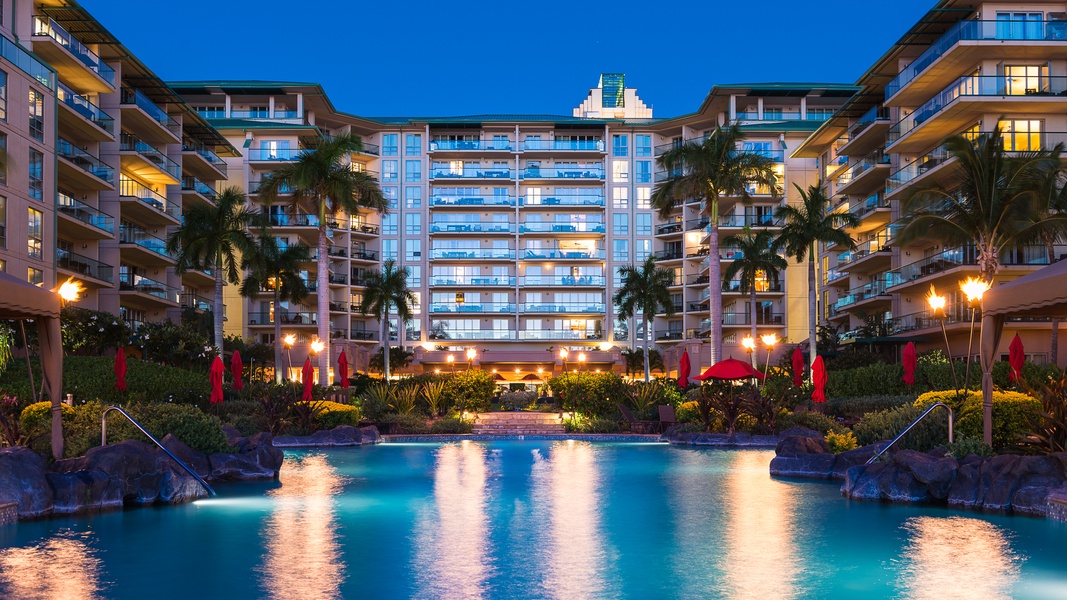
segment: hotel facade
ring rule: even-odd
[[[854,85],[813,83],[716,84],[693,114],[658,118],[619,74],[604,74],[568,114],[437,117],[360,117],[340,111],[315,83],[224,80],[163,83],[77,4],[58,2],[17,2],[17,22],[0,14],[0,69],[5,73],[3,134],[9,157],[1,217],[3,269],[48,287],[73,275],[91,288],[79,305],[115,313],[131,323],[177,318],[182,307],[210,310],[213,278],[203,271],[177,275],[162,242],[181,222],[182,207],[212,201],[222,186],[238,186],[269,219],[278,240],[315,246],[319,217],[264,203],[256,193],[263,177],[328,136],[351,132],[364,142],[351,167],[373,173],[390,203],[390,212],[331,215],[328,290],[317,289],[315,261],[301,269],[313,295],[300,304],[273,305],[270,293],[247,300],[226,286],[226,333],[273,344],[273,320],[299,339],[293,362],[302,362],[317,331],[316,295],[328,293],[332,359],[345,349],[358,370],[365,370],[384,337],[415,352],[411,373],[450,368],[446,358],[476,348],[474,363],[509,381],[532,381],[572,367],[581,353],[585,370],[623,370],[623,349],[640,347],[644,335],[663,353],[668,372],[676,372],[683,349],[697,368],[710,364],[708,260],[731,261],[737,256],[728,246],[709,258],[706,238],[710,224],[698,201],[686,202],[664,220],[649,206],[652,189],[670,175],[657,169],[655,158],[682,141],[700,140],[717,126],[738,123],[746,138],[739,149],[759,153],[773,160],[781,191],[751,188],[752,203],[724,197],[717,225],[721,238],[749,227],[777,229],[776,207],[799,199],[795,186],[824,185],[836,208],[859,215],[858,250],[819,249],[819,320],[838,326],[846,341],[914,339],[922,348],[940,347],[922,303],[932,281],[950,294],[949,328],[956,355],[966,327],[955,281],[974,271],[973,251],[918,243],[903,249],[892,244],[901,217],[898,199],[915,186],[936,182],[951,186],[954,168],[940,145],[948,134],[1009,128],[1017,151],[1060,141],[1066,128],[1067,55],[1063,55],[1065,6],[1058,4],[941,2]],[[757,329],[797,344],[808,337],[807,267],[792,260],[779,282],[757,281]],[[619,320],[611,301],[622,268],[650,257],[673,272],[674,316],[659,315],[647,326],[639,319]],[[406,269],[418,301],[413,320],[382,325],[359,311],[365,274],[391,259]],[[746,357],[739,340],[750,330],[750,301],[737,282],[723,282],[723,356]],[[1048,323],[1018,324],[1035,361],[1048,360]],[[1049,253],[1034,250],[1005,260],[1004,279],[1047,265]],[[559,357],[560,348],[571,350],[569,364]]]

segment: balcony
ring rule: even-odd
[[[176,226],[181,220],[181,211],[179,207],[169,202],[166,197],[145,186],[134,180],[120,177],[119,192],[120,200],[129,201],[135,201],[123,204],[123,215],[150,221],[156,219],[160,215],[164,215],[172,220]]]
[[[485,303],[473,302],[463,302],[461,303],[434,303],[430,305],[429,313],[507,313],[514,314],[516,309],[516,305],[509,303],[497,303],[489,302]]]
[[[452,180],[488,179],[491,180],[513,180],[514,177],[511,169],[507,167],[474,167],[459,169],[455,169],[448,166],[435,165],[430,169],[429,176],[429,181]]]
[[[361,261],[376,262],[378,259],[379,253],[365,250],[357,249],[352,251],[351,256],[352,259]]]
[[[434,207],[460,207],[483,206],[499,206],[512,207],[516,205],[516,197],[508,195],[494,195],[460,196],[436,194],[430,197],[429,202],[429,206]]]
[[[114,131],[114,119],[85,97],[77,94],[62,82],[57,82],[56,95],[60,109],[59,114],[61,129],[75,131],[85,138],[98,142],[109,142],[115,140]]]
[[[552,314],[559,313],[583,314],[590,313],[597,313],[601,314],[605,313],[605,305],[601,303],[571,304],[560,304],[537,302],[539,303],[526,303],[521,305],[523,314],[544,313]]]
[[[745,326],[751,326],[751,316],[749,312],[727,312],[722,314],[722,324],[724,327]],[[784,313],[772,312],[757,312],[756,319],[756,325],[771,326],[780,326],[784,325]],[[710,320],[706,320],[701,323],[703,329],[710,329]],[[706,322],[707,327],[704,326]]]
[[[128,273],[120,273],[120,293],[133,293],[140,297],[142,301],[147,300],[152,304],[156,304],[160,302],[175,306],[180,304],[181,290],[167,285],[161,282],[137,275],[132,275]]]
[[[296,213],[292,214],[284,213],[270,213],[266,216],[271,227],[302,228],[317,228],[319,224],[319,220],[317,216],[304,213]]]
[[[430,260],[514,260],[516,255],[514,250],[503,248],[432,248],[429,255]]]
[[[973,246],[965,246],[946,250],[903,266],[895,271],[896,279],[895,285],[903,285],[951,272],[956,268],[977,266],[977,249]],[[999,257],[1002,267],[1017,266],[1044,266],[1050,264],[1048,248],[1036,244],[1012,251],[1004,251]],[[1067,247],[1056,245],[1053,249],[1053,257],[1067,255]]]
[[[76,146],[69,141],[58,137],[56,152],[61,161],[59,162],[61,181],[68,178],[80,187],[95,190],[106,190],[113,189],[114,183],[114,169],[96,157]]]
[[[530,287],[554,287],[558,286],[599,287],[603,287],[607,284],[604,276],[596,275],[567,276],[545,275],[529,275],[524,277],[520,278],[523,286]]]
[[[259,193],[262,184],[262,180],[253,180],[249,182],[248,189],[248,194],[254,195]],[[294,193],[290,185],[282,184],[277,187],[277,193],[280,195],[288,195]]]
[[[374,342],[378,341],[380,333],[376,331],[358,330],[352,330],[349,339],[356,341],[367,342]]]
[[[239,119],[245,119],[278,120],[285,121],[302,118],[300,113],[295,110],[286,110],[276,109],[272,112],[268,110],[252,109],[232,109],[228,118]]]
[[[570,221],[565,223],[551,222],[538,222],[528,221],[521,224],[520,233],[550,233],[554,234],[569,233],[606,233],[605,224],[600,222],[580,222]]]
[[[576,330],[527,330],[519,332],[519,339],[524,340],[568,341],[599,341],[604,339],[602,332],[598,331]]]
[[[655,332],[655,337],[656,341],[679,341],[683,339],[684,335],[684,331],[680,330],[660,330]]]
[[[679,249],[675,250],[664,250],[658,251],[653,254],[654,259],[658,261],[665,261],[678,260],[683,257],[683,252]]]
[[[895,273],[889,272],[870,282],[862,286],[849,290],[844,294],[839,296],[838,300],[833,305],[833,310],[836,312],[851,306],[871,299],[878,298],[885,302],[889,302],[891,298],[887,291],[888,288],[895,284],[897,280]]]
[[[767,293],[783,293],[783,288],[782,281],[773,282],[764,280],[757,280],[755,286],[756,294]],[[732,280],[723,282],[722,291],[726,293],[742,293],[742,284],[740,280]],[[743,292],[747,294],[751,292],[747,291]]]
[[[436,275],[429,278],[429,286],[434,287],[468,286],[514,287],[517,278],[511,276],[479,276],[457,275]]]
[[[682,232],[683,224],[681,220],[660,225],[656,226],[655,235],[668,235]]]
[[[369,142],[367,142],[361,139],[361,150],[356,153],[363,155],[376,157],[380,156],[380,146]]]
[[[328,273],[328,283],[331,285],[342,286],[346,286],[348,283],[348,278],[346,274],[340,274]]]
[[[875,150],[850,167],[838,180],[837,194],[864,194],[884,186],[885,176],[889,174],[890,158],[880,148]]]
[[[865,154],[885,144],[884,135],[891,125],[890,114],[887,108],[880,106],[875,106],[854,122],[846,132],[847,142],[838,148],[837,153],[845,156]]]
[[[59,219],[61,231],[65,229],[64,224],[70,224],[76,228],[79,238],[94,239],[114,238],[114,218],[82,202],[62,193],[58,193],[56,200],[56,213],[62,217]]]
[[[520,150],[523,152],[590,152],[601,153],[605,152],[605,146],[603,140],[599,139],[567,140],[543,140],[527,139],[520,143]]]
[[[604,260],[605,254],[603,249],[590,250],[547,248],[524,248],[521,255],[521,260]]]
[[[514,223],[506,222],[478,221],[480,222],[431,222],[429,225],[429,233],[488,233],[499,234],[514,233]]]
[[[349,225],[349,230],[354,233],[369,236],[375,236],[379,235],[380,227],[377,225],[369,224],[359,219],[353,219]]]
[[[98,93],[114,92],[115,82],[115,71],[103,62],[99,56],[88,48],[55,21],[47,16],[35,15],[33,21],[34,52],[55,67],[62,74],[63,78],[79,88]]]
[[[511,140],[505,139],[481,140],[458,140],[437,139],[429,141],[428,153],[443,152],[511,152],[515,146]]]
[[[601,207],[605,206],[605,198],[601,195],[579,195],[557,196],[532,196],[528,195],[523,197],[522,201],[522,205],[527,207],[536,206],[540,207],[545,206],[553,207],[557,206],[562,207]]]
[[[718,227],[723,228],[765,227],[779,227],[783,224],[771,214],[747,214],[735,215],[723,215],[719,217]]]
[[[18,43],[12,41],[6,37],[0,35],[0,55],[26,74],[32,79],[51,90],[55,90],[56,76],[51,67]]]
[[[686,285],[710,285],[710,277],[707,275],[689,275],[686,281]]]
[[[140,91],[127,87],[122,87],[120,95],[120,106],[123,111],[123,125],[133,125],[141,137],[155,143],[181,143],[181,125]]]
[[[278,318],[283,326],[317,326],[317,313],[311,312],[275,311],[273,312],[250,312],[248,315],[248,325],[253,326],[265,326],[274,324],[274,318]]]
[[[512,340],[516,339],[516,332],[512,330],[491,330],[469,329],[443,329],[439,331],[431,331],[428,335],[428,339],[433,340]]]
[[[181,182],[181,191],[193,197],[198,197],[205,203],[215,205],[217,198],[217,193],[214,188],[194,177],[183,174]]]
[[[56,248],[56,268],[81,278],[90,278],[104,284],[113,284],[114,267],[96,260],[68,250]]]
[[[194,170],[197,174],[210,180],[223,179],[227,177],[228,170],[227,163],[214,152],[201,142],[185,136],[182,141],[183,167]]]
[[[865,220],[873,213],[880,210],[888,210],[891,204],[881,191],[872,194],[862,200],[858,200],[849,205],[849,212],[861,220]]]
[[[176,260],[167,250],[165,241],[136,226],[130,225],[120,225],[119,243],[127,249],[135,251],[144,264],[172,264]]]
[[[706,216],[703,216],[697,219],[685,220],[685,227],[686,231],[693,231],[707,228],[710,224],[710,218]]]
[[[181,180],[181,167],[163,152],[133,135],[123,132],[120,136],[120,151],[123,167],[144,180],[163,185],[179,184]]]
[[[258,162],[279,163],[296,161],[306,150],[302,148],[250,148],[248,156],[249,162]]]
[[[213,305],[212,301],[204,297],[193,293],[185,292],[181,294],[180,303],[182,307],[194,310],[198,312],[207,312],[212,310]]]
[[[743,111],[735,113],[735,121],[777,122],[784,121],[794,121],[821,122],[826,120],[832,116],[832,111],[828,112],[819,112],[813,111],[809,114],[802,115],[798,112],[787,112],[780,110],[776,110],[764,109],[762,115],[758,112]]]
[[[602,181],[604,178],[604,170],[600,167],[583,167],[576,166],[572,167],[552,168],[529,167],[525,168],[520,174],[520,178],[527,181],[532,180],[589,180]]]

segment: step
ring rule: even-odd
[[[509,430],[505,431],[485,431],[473,430],[472,435],[501,435],[499,436],[516,435],[524,436],[527,435],[561,435],[567,433],[562,429],[557,430],[529,430],[513,431]]]
[[[491,432],[510,431],[539,430],[550,430],[563,431],[566,429],[561,425],[559,426],[542,426],[520,427],[480,427],[476,426],[472,427],[472,430],[477,431]]]

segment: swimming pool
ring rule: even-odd
[[[775,480],[767,474],[772,451],[681,448],[658,444],[596,443],[565,441],[506,441],[441,444],[388,444],[361,448],[287,452],[280,483],[220,485],[220,497],[190,504],[23,523],[0,529],[0,597],[7,598],[435,598],[927,598],[1062,598],[1067,596],[1067,525],[1038,519],[977,515],[936,508],[849,502],[839,495],[839,484]]]

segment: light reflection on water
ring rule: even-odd
[[[261,576],[261,584],[269,597],[290,600],[340,598],[345,575],[335,513],[337,496],[346,482],[322,454],[311,454],[301,458],[287,457],[285,466],[280,473],[281,486],[268,492],[273,499],[275,508],[268,519],[261,535],[266,552],[261,566],[257,569]]]
[[[998,527],[987,521],[964,517],[924,517],[909,518],[902,527],[908,534],[907,543],[902,552],[897,586],[903,597],[916,600],[960,598],[990,600],[1008,599],[1012,597],[1012,588],[1018,580],[1021,560],[1012,549],[1008,536]]]
[[[100,580],[103,562],[97,555],[97,551],[85,542],[91,536],[87,533],[62,532],[32,546],[7,548],[0,551],[0,597],[12,600],[86,600],[101,598],[102,585]]]
[[[490,530],[486,507],[488,500],[487,485],[490,469],[487,463],[485,446],[468,442],[441,446],[435,453],[433,504],[423,509],[417,520],[414,537],[414,559],[410,571],[415,574],[416,596],[422,598],[481,598],[486,590],[486,583],[493,570],[489,538]]]

